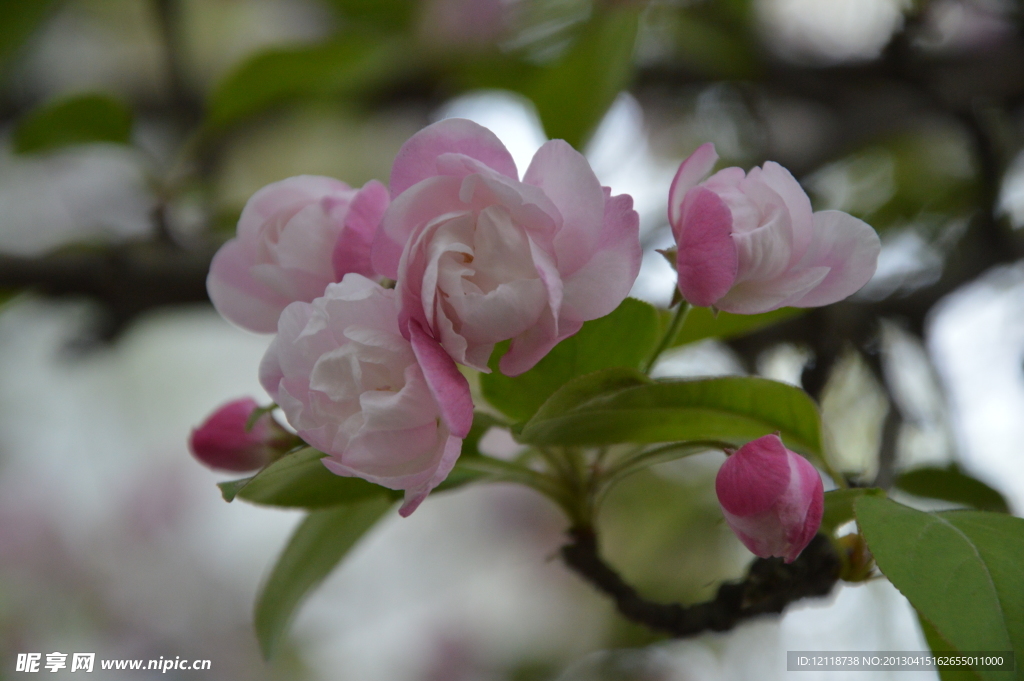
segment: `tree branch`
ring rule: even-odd
[[[677,638],[694,636],[706,631],[729,631],[743,620],[766,614],[780,613],[791,603],[804,598],[828,595],[839,578],[841,563],[828,538],[819,533],[793,563],[785,564],[781,558],[758,559],[753,562],[745,579],[735,583],[722,583],[714,600],[689,606],[657,603],[644,599],[615,572],[600,556],[594,531],[588,528],[574,528],[569,531],[572,541],[561,548],[561,556],[566,565],[614,600],[618,609],[626,618]]]
[[[131,242],[119,245],[92,249],[66,249],[37,259],[0,254],[0,288],[15,289],[29,289],[53,297],[87,297],[97,301],[108,315],[101,336],[107,339],[113,338],[131,321],[142,312],[161,306],[208,302],[205,281],[211,259],[218,245],[210,243],[195,249],[185,250],[166,244],[147,242]]]

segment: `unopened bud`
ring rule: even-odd
[[[240,472],[254,470],[262,467],[297,444],[299,440],[277,423],[269,413],[261,414],[249,425],[250,418],[260,405],[249,397],[227,403],[213,412],[202,425],[193,430],[189,442],[190,450],[196,459],[211,468]]]
[[[761,558],[781,556],[787,564],[796,559],[818,531],[824,507],[823,484],[818,472],[806,459],[784,447],[778,435],[773,434],[751,441],[729,456],[719,471],[716,480],[716,492],[726,520],[730,527],[749,550]]]

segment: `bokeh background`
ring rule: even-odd
[[[264,400],[255,369],[270,339],[230,327],[205,301],[204,272],[253,191],[294,174],[328,174],[357,186],[374,177],[385,182],[397,148],[417,129],[446,116],[468,117],[496,131],[522,169],[546,138],[565,138],[585,152],[603,183],[635,197],[646,258],[632,295],[666,307],[673,292],[672,270],[654,250],[672,244],[664,214],[668,185],[679,162],[702,142],[713,141],[726,162],[747,167],[771,158],[792,169],[819,208],[845,209],[877,227],[884,245],[876,277],[850,301],[782,320],[746,335],[687,344],[659,364],[660,375],[759,374],[801,385],[820,400],[838,466],[854,480],[891,487],[909,470],[953,465],[1003,494],[1013,512],[1024,512],[1024,11],[1020,2],[997,0],[0,0],[0,659],[0,679],[13,678],[16,653],[96,652],[98,658],[206,658],[210,672],[168,672],[163,678],[395,681],[673,681],[785,677],[785,650],[925,650],[911,606],[883,579],[837,589],[832,598],[798,604],[784,614],[690,641],[666,641],[628,623],[555,558],[566,524],[551,505],[527,490],[494,484],[434,495],[410,519],[389,518],[368,535],[300,612],[284,652],[270,665],[261,661],[250,624],[254,594],[301,513],[223,502],[214,483],[232,477],[205,470],[187,454],[188,431],[221,402],[247,394]],[[751,557],[724,525],[711,486],[721,455],[708,454],[641,473],[617,489],[600,516],[604,553],[645,594],[691,602],[711,596],[719,580],[739,576]],[[894,496],[923,508],[942,505],[895,490]],[[495,431],[485,445],[499,452],[511,443]],[[110,679],[150,678],[152,673],[110,672]]]

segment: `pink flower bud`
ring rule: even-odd
[[[732,454],[721,467],[716,479],[716,492],[726,520],[731,528],[749,550],[760,557],[782,556],[787,564],[795,560],[815,535],[820,525],[824,506],[823,484],[818,472],[806,459],[784,447],[780,438],[773,434],[751,441]]]
[[[267,464],[274,456],[290,449],[297,439],[278,424],[269,413],[259,417],[250,429],[246,430],[247,423],[252,414],[259,406],[257,402],[249,397],[227,403],[212,413],[201,426],[193,430],[189,442],[190,449],[195,458],[208,467],[217,469],[243,472],[257,469]]]
[[[880,250],[879,237],[868,224],[843,212],[831,210],[812,212],[810,200],[788,170],[771,161],[746,173],[738,167],[725,168],[705,180],[718,158],[712,143],[704,144],[682,163],[669,191],[669,218],[678,246],[677,254],[678,288],[687,301],[697,306],[713,306],[731,313],[748,314],[762,313],[785,306],[808,307],[824,306],[846,298],[866,284],[875,271]]]

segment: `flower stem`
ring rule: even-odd
[[[675,340],[687,317],[693,306],[684,299],[679,304],[674,314],[666,331],[657,347],[645,364],[643,372],[649,374],[661,354],[670,347]]]

